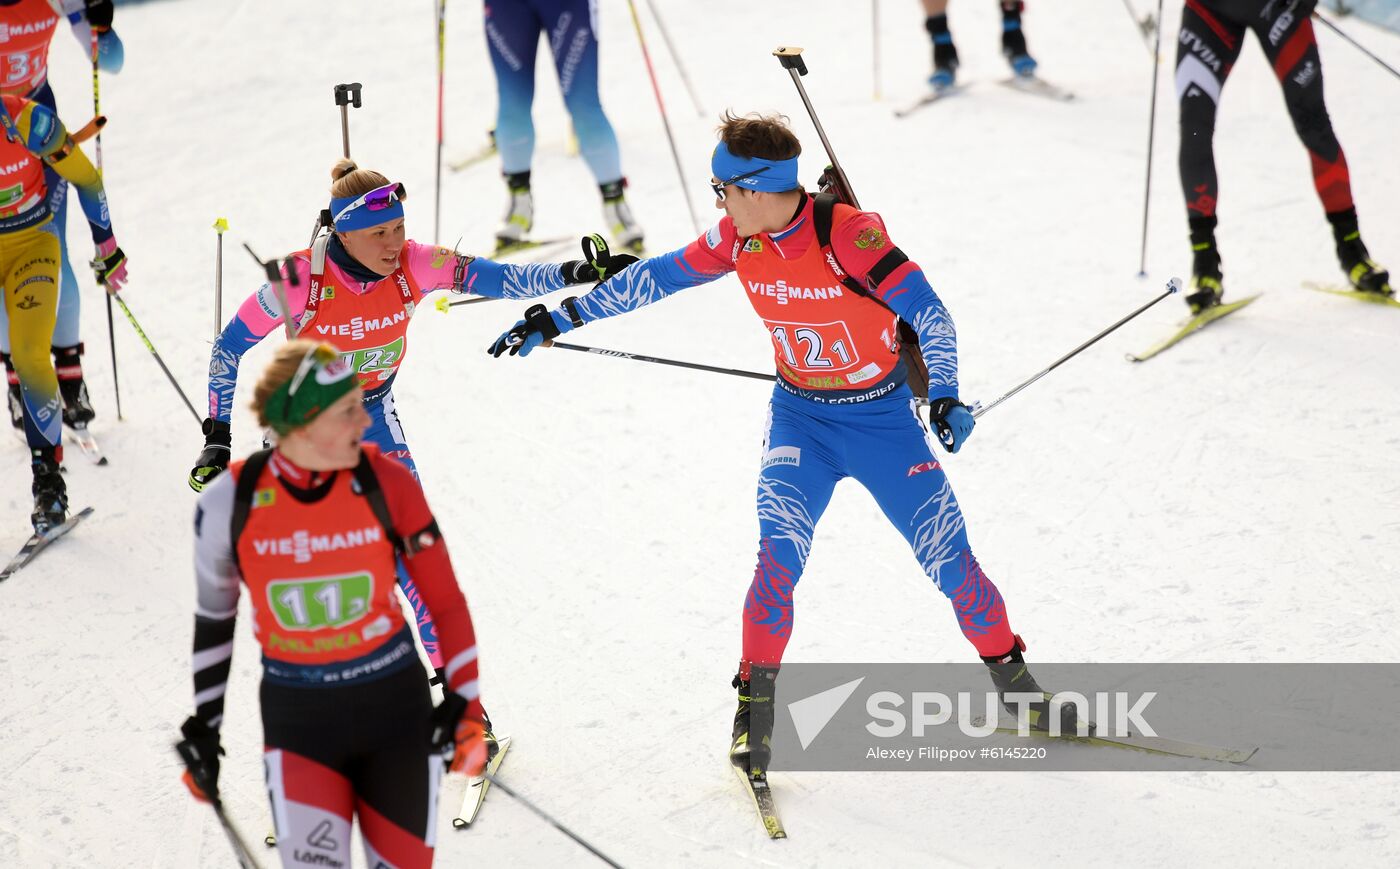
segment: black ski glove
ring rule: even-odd
[[[188,478],[189,485],[195,492],[201,492],[210,482],[227,468],[231,455],[231,432],[229,423],[208,418],[202,424],[205,437],[205,446]]]
[[[90,25],[96,32],[101,33],[110,29],[113,22],[114,12],[114,5],[113,0],[84,0],[85,10],[85,16]]]
[[[619,273],[627,267],[639,261],[639,257],[629,254],[612,254],[606,241],[598,233],[582,238],[582,246],[585,260],[571,261],[562,264],[563,276],[567,284],[595,283],[606,280]]]
[[[176,744],[176,750],[184,762],[186,769],[183,779],[193,795],[217,804],[219,800],[218,789],[218,780],[220,764],[219,756],[225,753],[221,746],[218,732],[210,727],[201,719],[191,715],[182,725],[181,732],[185,738]]]

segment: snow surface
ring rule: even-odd
[[[748,381],[562,352],[494,362],[481,351],[526,306],[498,303],[418,316],[396,398],[479,626],[485,699],[499,728],[517,741],[503,772],[518,789],[627,866],[1070,865],[1397,865],[1399,800],[1395,774],[775,774],[790,840],[766,840],[725,762],[742,601],[755,558],[753,490],[767,388]],[[982,564],[1004,593],[1032,661],[1396,661],[1400,613],[1399,312],[1308,292],[1301,281],[1340,281],[1323,215],[1271,73],[1252,37],[1226,90],[1217,144],[1227,293],[1267,293],[1247,311],[1141,367],[1124,362],[1182,318],[1181,302],[1168,301],[983,419],[966,451],[947,459]],[[807,47],[808,88],[860,196],[927,272],[959,325],[964,398],[992,399],[1151,296],[1190,263],[1177,180],[1170,49],[1164,49],[1147,280],[1136,278],[1151,56],[1117,0],[1035,4],[1025,22],[1044,76],[1079,93],[1067,106],[994,86],[1004,75],[994,3],[957,2],[952,17],[969,92],[898,122],[891,109],[921,92],[929,46],[914,2],[881,4],[884,100],[872,102],[869,5],[833,0],[658,2],[706,107],[697,118],[647,12],[641,9],[701,228],[715,217],[706,185],[715,114],[724,108],[787,112],[807,145],[803,177],[815,180],[821,149],[788,78],[768,55],[780,43]],[[0,866],[233,866],[213,814],[185,794],[170,743],[191,707],[188,653],[193,605],[187,471],[202,441],[193,421],[117,312],[124,422],[115,419],[100,296],[90,291],[84,312],[88,376],[111,466],[97,469],[70,453],[69,491],[97,516],[0,590]],[[350,117],[354,155],[407,183],[411,236],[431,240],[436,75],[432,4],[245,2],[123,5],[126,70],[103,78],[104,153],[118,236],[131,258],[130,307],[199,408],[212,330],[213,219],[228,217],[225,314],[261,281],[241,242],[270,257],[303,247],[341,144],[332,84],[363,81],[365,106]],[[801,588],[790,661],[972,661],[948,608],[865,492],[847,483],[832,501]],[[1364,233],[1377,260],[1400,265],[1397,82],[1331,33],[1321,32],[1330,110],[1349,160]],[[694,238],[625,3],[602,3],[604,102],[621,139],[633,205],[657,253]],[[583,332],[582,343],[764,370],[769,345],[733,278]],[[601,230],[597,192],[582,162],[565,154],[566,118],[542,49],[534,173],[539,236]],[[499,793],[470,833],[440,822],[440,865],[582,865],[586,853]],[[267,830],[256,697],[259,659],[244,616],[228,699],[223,787],[234,816],[253,839]],[[475,150],[494,118],[494,91],[476,4],[449,4],[447,158]],[[485,252],[505,199],[494,162],[444,177],[442,241]],[[67,34],[59,34],[51,72],[64,116],[76,126],[89,116],[87,69]],[[23,453],[9,437],[0,522],[17,548],[30,509]],[[1400,37],[1351,20],[1348,30],[1392,64],[1400,63]],[[234,423],[238,453],[256,447],[256,427],[243,409]],[[75,261],[85,257],[84,229],[73,219]],[[246,361],[257,372],[275,340]]]

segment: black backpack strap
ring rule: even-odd
[[[830,242],[834,208],[838,200],[834,194],[822,192],[814,195],[814,225],[817,241],[823,253],[828,256],[830,264],[835,265],[841,283],[856,294],[869,297],[870,293],[863,284],[851,277],[839,263]]]
[[[818,243],[824,253],[829,255],[831,262],[837,265],[841,282],[857,294],[874,298],[869,288],[879,286],[901,265],[909,261],[908,257],[896,246],[872,266],[867,276],[868,286],[856,280],[841,267],[831,244],[831,236],[834,208],[838,201],[833,193],[819,193],[814,196],[814,227]]]
[[[253,494],[272,453],[272,449],[264,449],[251,454],[244,463],[237,478],[230,524],[230,547],[236,564],[238,559],[238,543],[247,521],[251,506]]]
[[[814,228],[818,242],[829,263],[834,265],[842,284],[858,294],[870,298],[888,309],[888,305],[872,294],[869,288],[849,275],[839,263],[830,242],[834,208],[838,198],[832,193],[819,193],[814,196]],[[901,318],[897,322],[900,355],[906,366],[909,387],[918,398],[928,398],[928,376],[927,367],[922,357],[919,338],[912,326]],[[881,258],[870,270],[867,277],[870,287],[877,287],[901,265],[909,261],[907,256],[897,246]]]
[[[353,476],[362,496],[366,498],[371,510],[385,531],[388,539],[393,545],[396,554],[404,554],[405,544],[403,539],[394,528],[393,521],[382,489],[367,454],[361,451],[360,461],[353,470]]]

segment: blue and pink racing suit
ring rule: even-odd
[[[559,263],[505,264],[457,254],[444,248],[407,241],[401,254],[399,271],[388,277],[378,275],[351,258],[335,236],[331,237],[316,303],[309,306],[311,258],[306,251],[292,256],[295,272],[284,281],[287,302],[301,337],[326,340],[348,351],[362,379],[365,406],[373,421],[363,438],[418,475],[393,401],[392,385],[406,348],[408,322],[418,300],[433,290],[452,289],[495,298],[521,299],[550,293],[566,286]],[[266,283],[245,301],[214,343],[209,370],[209,418],[229,422],[240,362],[244,353],[280,326],[284,316],[275,289]],[[420,639],[435,667],[442,667],[435,627],[409,575],[400,564],[399,583],[417,615]]]

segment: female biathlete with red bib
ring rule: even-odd
[[[198,591],[193,653],[195,714],[182,726],[187,785],[199,798],[217,797],[223,699],[230,670],[240,582],[247,586],[265,669],[260,691],[266,779],[283,865],[347,865],[352,818],[358,815],[368,866],[423,867],[432,865],[438,785],[445,755],[455,748],[452,770],[479,774],[487,757],[473,623],[422,489],[408,469],[361,440],[371,420],[349,357],[329,344],[300,340],[282,346],[257,386],[254,403],[260,423],[276,432],[277,445],[234,465],[201,494],[195,516],[195,563]],[[397,562],[405,566],[441,633],[446,669],[445,701],[434,709],[395,591]]]
[[[757,567],[743,605],[743,653],[734,685],[740,690],[731,749],[732,762],[757,777],[767,769],[774,679],[793,626],[793,592],[811,548],[814,530],[839,480],[852,476],[866,487],[911,546],[926,573],[951,602],[961,630],[990,668],[998,691],[1041,693],[1022,661],[1023,644],[1011,630],[1002,597],[972,554],[961,511],[917,413],[907,364],[925,366],[931,421],[948,451],[956,452],[973,429],[973,415],[958,400],[956,338],[951,318],[919,268],[892,243],[879,216],[807,194],[798,183],[799,141],[780,118],[726,118],[712,160],[712,186],[725,217],[702,237],[669,254],[644,260],[551,313],[538,306],[494,344],[490,352],[526,354],[544,341],[592,321],[632,310],[735,271],[755,310],[772,335],[778,377],[771,401],[757,496],[760,536]],[[898,336],[900,318],[918,334],[919,352],[905,362]],[[1047,727],[1043,702],[1029,705],[1032,726]]]
[[[424,294],[445,289],[498,298],[525,298],[550,293],[570,284],[596,281],[636,258],[620,255],[594,266],[584,261],[505,265],[406,239],[402,187],[379,173],[358,168],[351,160],[341,160],[332,171],[330,211],[334,231],[320,236],[311,249],[292,254],[293,271],[280,289],[266,284],[246,300],[214,344],[209,371],[209,417],[204,421],[205,447],[189,477],[189,485],[199,492],[228,465],[231,441],[231,408],[241,356],[282,324],[284,315],[279,295],[285,291],[296,335],[333,342],[346,356],[359,378],[371,424],[365,439],[418,475],[393,400],[392,384],[406,353],[409,321]],[[418,615],[420,639],[435,668],[442,667],[433,626],[409,577],[401,571],[403,591]]]

